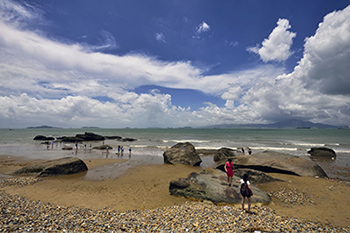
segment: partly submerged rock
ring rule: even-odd
[[[93,149],[106,150],[108,147],[109,150],[114,148],[109,145],[105,144],[103,145],[93,147]]]
[[[88,132],[85,132],[85,134],[77,134],[75,137],[82,139],[84,141],[101,141],[105,140],[105,137],[101,135],[96,134]]]
[[[179,143],[169,149],[163,153],[164,161],[165,163],[172,164],[181,164],[195,166],[199,166],[202,161],[198,154],[197,153],[194,146],[191,143],[187,142],[185,143]]]
[[[269,173],[280,173],[293,175],[304,176],[310,176],[327,177],[327,175],[323,169],[318,165],[314,162],[305,158],[271,151],[265,151],[263,152],[248,156],[249,155],[241,155],[233,157],[233,162],[236,169],[243,168],[251,169]],[[220,162],[222,163],[217,164],[217,168],[224,171],[224,162]]]
[[[323,147],[314,148],[316,147],[312,148],[306,153],[308,153],[314,157],[331,158],[335,158],[336,156],[336,155],[335,151],[329,148]]]
[[[64,136],[56,138],[60,141],[65,142],[72,142],[74,143],[83,142],[83,139],[77,137],[67,136]]]
[[[79,173],[87,171],[88,169],[85,163],[81,160],[77,158],[69,157],[59,159],[42,162],[34,165],[24,167],[14,172],[13,175],[27,175],[32,176],[45,177],[63,175],[67,175]]]
[[[219,148],[221,149],[217,150],[216,154],[214,156],[214,161],[216,162],[225,160],[226,162],[228,158],[231,158],[235,156],[234,150],[229,148]]]
[[[241,203],[240,183],[233,183],[233,186],[229,187],[227,184],[227,174],[217,169],[207,168],[200,173],[191,173],[188,178],[183,178],[170,182],[169,190],[171,195],[180,196],[192,199],[201,200],[208,200],[215,203],[225,203],[236,204]],[[252,197],[252,203],[260,203],[267,204],[271,202],[271,199],[269,195],[257,187],[253,184],[250,184],[254,195]],[[241,178],[234,176],[233,179],[235,181]]]
[[[36,135],[38,136],[35,136],[33,140],[46,141],[52,141],[56,139],[52,137],[49,137],[41,135]]]

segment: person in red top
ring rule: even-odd
[[[227,174],[228,187],[229,186],[233,185],[232,184],[233,174],[233,169],[235,172],[235,169],[232,162],[232,159],[229,158],[227,162],[226,162],[224,167]]]

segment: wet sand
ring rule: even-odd
[[[108,208],[119,211],[152,209],[184,203],[187,199],[169,195],[169,181],[186,177],[192,172],[200,172],[203,168],[180,165],[144,165],[131,162],[127,165],[128,169],[120,172],[119,168],[128,161],[117,159],[89,159],[84,160],[90,171],[86,174],[49,178],[34,184],[22,187],[16,186],[5,187],[4,192],[14,195],[14,194],[58,205],[82,207],[93,209],[101,209]],[[332,180],[307,177],[297,177],[288,175],[274,174],[272,175],[287,181],[285,182],[277,182],[261,185],[260,188],[272,195],[273,203],[267,205],[282,216],[288,216],[346,227],[350,225],[350,200],[349,196],[350,190],[349,183]],[[0,173],[5,174],[35,161],[20,160],[9,157],[0,157]],[[301,204],[295,203],[286,203],[282,201],[281,196],[291,198],[300,194]]]
[[[120,174],[117,168],[121,164],[126,161],[117,159],[91,159],[84,161],[93,174],[95,169],[104,170],[104,177],[98,171],[96,176],[87,174],[81,174],[51,178],[45,180],[29,186],[21,187],[14,186],[5,188],[5,191],[10,194],[15,194],[27,197],[34,200],[39,200],[59,205],[66,205],[97,209],[110,208],[118,211],[150,209],[187,202],[187,199],[171,196],[169,193],[169,184],[171,180],[186,177],[192,172],[197,172],[202,171],[200,167],[193,167],[182,165],[140,165],[130,166],[128,170]]]

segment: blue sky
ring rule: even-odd
[[[52,1],[18,1],[2,0],[0,7],[0,128],[45,125],[65,127],[99,126],[104,127],[166,127],[201,126],[217,124],[269,123],[293,118],[337,125],[350,125],[350,12],[349,1],[331,1],[321,0],[299,1],[292,0],[250,1],[223,0],[219,1],[200,0],[196,1],[143,1],[139,0],[117,1],[68,0]]]

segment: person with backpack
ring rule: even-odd
[[[242,206],[242,210],[245,211],[244,205],[245,203],[245,199],[247,196],[248,202],[248,208],[247,213],[250,213],[251,201],[251,196],[253,196],[253,193],[251,189],[249,180],[248,179],[248,175],[246,174],[244,174],[242,179],[238,181],[238,180],[235,182],[240,182],[241,184],[240,190],[242,197],[242,203],[241,201]]]

